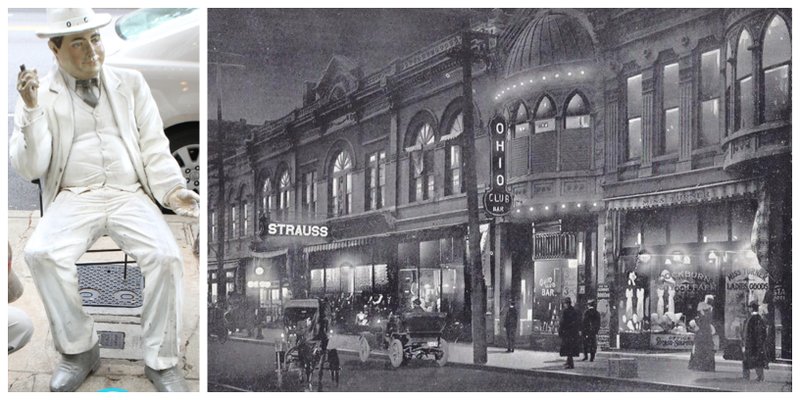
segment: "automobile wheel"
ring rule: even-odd
[[[177,162],[185,179],[187,188],[200,194],[200,163],[199,156],[200,150],[198,130],[190,126],[180,128],[169,134],[170,146],[170,151]]]
[[[389,357],[392,367],[399,368],[403,364],[404,360],[404,352],[403,345],[399,339],[393,339],[389,347]]]
[[[443,367],[447,364],[449,356],[449,345],[447,341],[443,339],[440,339],[440,346],[441,354],[437,357],[436,362],[439,367]]]
[[[359,338],[359,346],[358,350],[359,358],[361,362],[366,362],[368,359],[371,351],[369,342],[365,335],[361,335]]]

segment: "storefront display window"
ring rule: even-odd
[[[322,293],[324,290],[324,269],[312,269],[311,272],[311,276],[310,281],[311,285],[311,293]]]
[[[417,271],[416,267],[411,267],[400,269],[398,273],[400,302],[399,304],[400,308],[411,309],[413,306],[413,301],[419,294],[418,286]]]
[[[762,306],[761,312],[764,316],[767,310],[764,300],[769,284],[769,278],[767,272],[759,264],[755,254],[749,250],[738,251],[725,253],[719,257],[725,268],[725,279],[724,332],[726,339],[737,341],[741,339],[741,330],[744,322],[749,315],[747,304],[753,300],[757,300]]]
[[[356,293],[360,293],[364,291],[370,291],[372,288],[372,267],[369,265],[363,265],[361,266],[356,266],[355,271],[354,284]]]
[[[388,272],[388,268],[386,264],[375,264],[374,267],[374,290],[379,291],[386,290],[389,285]]]
[[[533,332],[556,334],[561,314],[561,303],[563,298],[568,296],[573,299],[573,303],[577,303],[577,259],[556,259],[554,260],[538,260],[534,262],[534,277]]]
[[[644,267],[640,264],[648,257],[646,256],[640,258],[637,254],[622,256],[620,260],[622,267],[623,274],[619,277],[621,284],[621,290],[618,307],[619,317],[618,319],[620,332],[641,332],[649,330],[649,320],[647,312],[650,292],[649,289],[649,278]]]

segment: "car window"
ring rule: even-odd
[[[194,12],[198,9],[192,8],[165,8],[161,9],[140,9],[132,12],[118,19],[115,29],[118,35],[125,40],[131,40],[147,32],[169,23],[183,16]]]

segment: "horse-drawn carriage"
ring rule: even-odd
[[[331,380],[338,386],[340,370],[339,358],[337,350],[327,348],[330,311],[324,301],[316,299],[287,300],[284,310],[284,330],[281,341],[276,351],[276,370],[279,388],[283,388],[285,383],[293,377],[299,377],[300,382],[306,385],[308,391],[317,390],[321,392],[324,370],[330,371]],[[316,380],[313,374],[317,371]]]
[[[359,335],[359,357],[362,362],[367,362],[372,349],[387,350],[392,367],[397,368],[412,359],[434,359],[439,366],[445,366],[448,360],[448,344],[441,336],[446,323],[446,313],[417,311],[404,313],[398,317],[394,315],[390,316],[386,324],[378,328],[363,332]]]

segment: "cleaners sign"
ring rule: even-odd
[[[486,192],[483,197],[485,210],[490,214],[494,216],[503,216],[509,213],[513,203],[511,194],[506,191],[506,147],[508,132],[508,127],[504,117],[497,115],[490,120],[489,125],[489,134],[491,150],[491,169],[492,185],[491,189]]]

